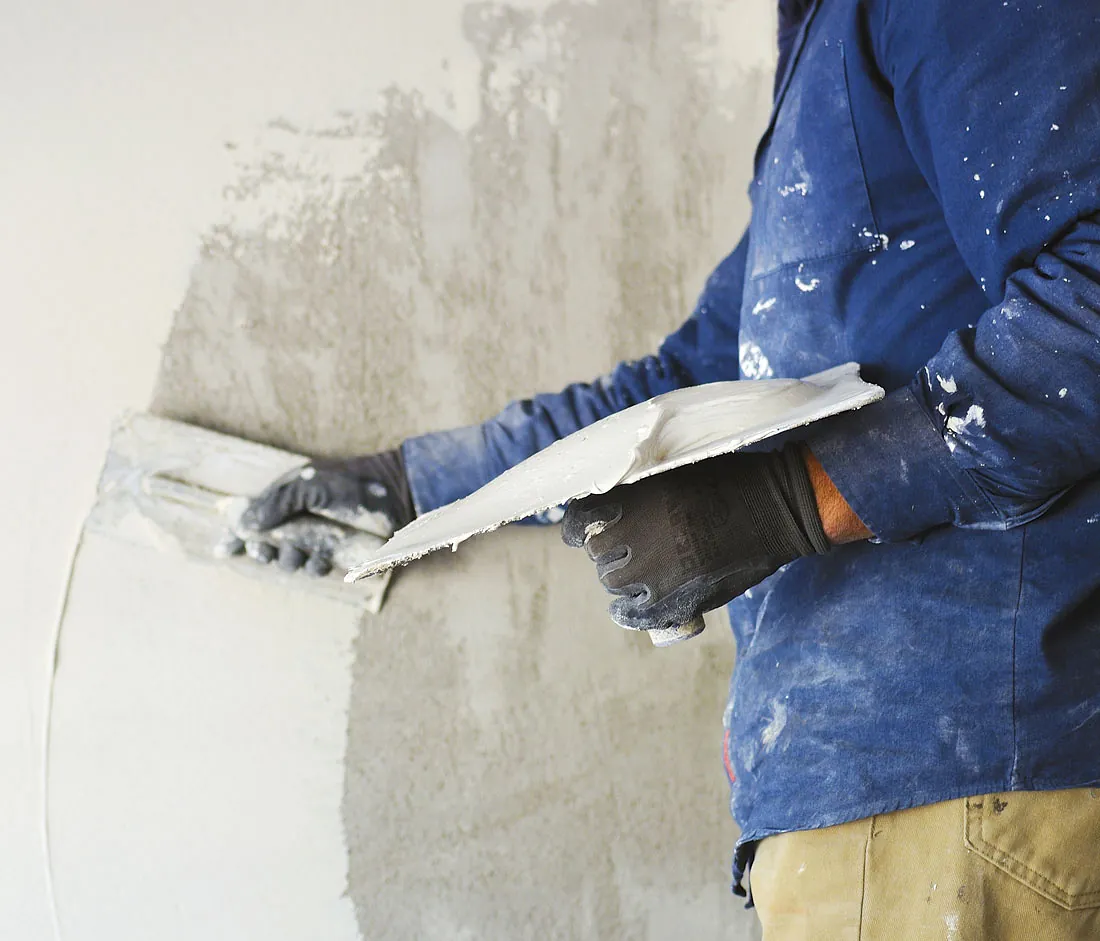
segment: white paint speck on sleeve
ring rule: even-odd
[[[947,429],[951,434],[956,436],[967,433],[973,427],[982,428],[986,426],[983,409],[977,405],[970,405],[964,417],[960,418],[956,416],[949,417],[946,422]]]
[[[744,376],[748,379],[771,378],[774,373],[767,357],[757,344],[747,341],[742,343],[739,348],[739,365]]]
[[[874,251],[881,250],[888,250],[890,239],[886,234],[873,232],[866,225],[859,234],[865,238],[876,240],[877,244],[870,246],[870,250]]]
[[[786,703],[775,700],[772,704],[772,717],[760,736],[765,751],[771,751],[774,747],[777,739],[787,724],[788,710]]]

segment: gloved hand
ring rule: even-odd
[[[332,552],[345,532],[340,526],[371,533],[386,538],[413,520],[416,515],[400,449],[346,460],[317,460],[278,478],[247,506],[233,525],[234,537],[221,550],[225,555],[245,551],[257,561],[265,563],[277,558],[280,566],[290,571],[305,567],[310,575],[325,576],[332,568]],[[262,535],[278,528],[279,539],[265,541]]]
[[[726,604],[794,559],[831,549],[818,513],[802,446],[795,444],[777,452],[731,454],[710,459],[574,501],[568,506],[562,525],[562,538],[569,546],[584,547],[596,564],[598,576],[609,593],[617,596],[608,609],[615,622],[628,629],[651,630],[684,625],[700,614]]]

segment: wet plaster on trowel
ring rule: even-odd
[[[408,89],[392,88],[380,110],[348,111],[327,121],[287,121],[269,129],[266,151],[246,154],[224,223],[210,231],[167,345],[154,403],[157,412],[309,454],[356,453],[393,445],[406,435],[481,420],[513,397],[600,375],[621,358],[647,353],[686,316],[707,273],[738,239],[748,211],[744,193],[754,142],[768,115],[774,14],[748,3],[601,0],[520,6],[441,3],[438,12],[461,25],[477,71],[447,73],[459,100],[474,92],[477,113],[468,125]],[[658,658],[645,640],[609,625],[603,597],[583,555],[564,549],[553,531],[513,528],[456,556],[425,559],[396,579],[385,609],[360,624],[351,694],[343,812],[350,854],[348,890],[366,938],[749,938],[756,928],[728,891],[728,856],[735,834],[727,818],[719,744],[731,650],[721,631]]]
[[[600,493],[715,456],[727,454],[807,424],[882,399],[883,389],[860,381],[858,364],[848,363],[801,380],[769,380],[718,382],[672,391],[609,416],[554,443],[493,480],[470,496],[421,516],[367,556],[345,577],[349,583],[384,572],[449,545],[453,551],[469,537],[492,531],[506,523],[530,517],[578,498]],[[592,524],[585,537],[602,530],[602,524]]]

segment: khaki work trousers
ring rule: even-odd
[[[764,941],[1055,941],[1100,941],[1100,788],[1057,791],[1003,793],[960,799],[882,815],[822,829],[781,834],[761,840],[751,871],[752,894],[763,928]]]

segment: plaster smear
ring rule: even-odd
[[[291,575],[274,563],[264,566],[239,558],[226,558],[224,550],[230,540],[246,541],[256,536],[278,547],[286,541],[327,550],[337,570],[344,572],[367,551],[376,550],[393,531],[388,522],[363,508],[354,518],[324,513],[296,518],[262,535],[239,528],[239,518],[250,500],[274,480],[305,465],[307,458],[259,444],[149,415],[131,414],[116,423],[95,503],[87,521],[87,528],[168,553],[165,564],[180,553],[230,566],[242,576],[285,587]],[[328,596],[377,614],[388,586],[386,580],[367,580],[364,590],[349,594],[336,577],[292,581],[299,590]]]
[[[379,8],[408,29],[400,36],[375,22],[359,34],[406,57],[447,56],[442,91],[458,102],[453,110],[418,77],[394,70],[380,105],[350,81],[328,115],[273,102],[271,123],[256,139],[232,134],[239,173],[218,226],[210,227],[165,348],[153,406],[154,412],[310,455],[348,455],[391,447],[407,436],[483,420],[509,400],[603,374],[616,362],[649,353],[686,318],[707,275],[738,241],[749,211],[745,193],[755,142],[770,116],[776,10],[749,0],[613,0],[497,3],[433,2]],[[441,553],[401,572],[381,613],[362,618],[352,685],[344,790],[350,891],[366,938],[595,939],[756,938],[759,928],[728,891],[728,858],[735,832],[721,799],[724,777],[716,752],[729,677],[729,642],[722,630],[656,658],[648,641],[608,625],[604,596],[587,559],[542,529],[514,527],[455,555]],[[391,67],[367,49],[356,61],[368,81]]]
[[[351,593],[336,578],[309,579],[241,560],[216,560],[210,552],[228,525],[224,510],[304,460],[296,455],[150,416],[133,415],[119,423],[74,563],[65,610],[57,630],[54,679],[46,704],[43,837],[59,939],[192,939],[213,937],[351,941],[360,937],[347,889],[347,850],[341,808],[352,646],[363,610],[378,610],[386,584]],[[347,538],[380,545],[379,536],[357,532]]]
[[[374,575],[449,545],[455,549],[462,541],[583,496],[603,492],[710,457],[731,452],[810,422],[882,399],[883,389],[860,381],[858,364],[849,363],[800,380],[782,379],[714,383],[673,391],[612,415],[553,444],[503,474],[468,497],[419,517],[398,533],[376,553],[346,575],[348,582]]]
[[[263,938],[267,941],[354,941],[360,937],[347,886],[347,851],[341,819],[344,753],[353,641],[360,619],[360,607],[303,590],[288,579],[282,587],[242,577],[240,573],[187,555],[168,566],[162,553],[103,532],[86,531],[75,562],[59,654],[48,760],[48,841],[60,938],[123,941],[194,941],[201,938]]]

